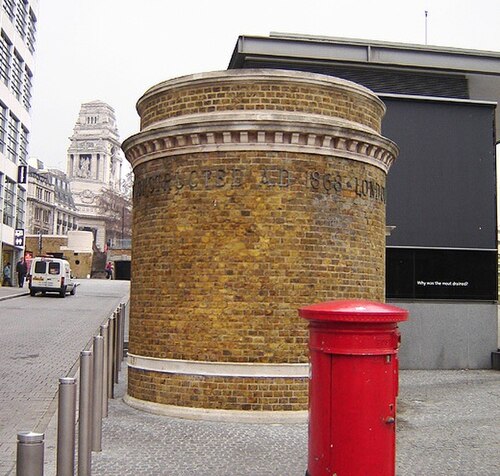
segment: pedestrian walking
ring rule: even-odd
[[[11,264],[12,263],[8,262],[3,269],[3,275],[2,286],[12,286],[11,279]]]
[[[112,279],[113,269],[113,265],[111,261],[108,261],[105,267],[106,277],[106,279]]]
[[[24,258],[21,258],[16,265],[16,270],[18,277],[18,285],[21,289],[24,285],[24,283],[27,273],[27,266],[26,262]]]

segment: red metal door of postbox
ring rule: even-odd
[[[311,373],[309,397],[309,449],[308,476],[395,476],[395,433],[396,401],[398,389],[398,367],[397,354],[400,338],[396,323],[407,318],[407,311],[391,306],[363,301],[343,301],[316,305],[301,309],[301,316],[310,320],[310,353]]]

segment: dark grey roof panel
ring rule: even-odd
[[[242,67],[247,57],[258,56],[264,57],[305,58],[321,61],[337,61],[378,65],[389,65],[410,68],[489,74],[500,75],[500,53],[448,48],[431,47],[422,45],[412,45],[356,40],[291,36],[280,35],[269,37],[254,37],[240,36],[229,65],[229,69]]]

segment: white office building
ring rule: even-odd
[[[0,242],[1,246],[0,265],[3,270],[6,263],[10,262],[13,270],[23,251],[23,244],[21,238],[26,226],[27,170],[27,161],[29,134],[31,126],[30,114],[31,104],[36,30],[38,6],[38,0],[1,0],[0,15],[0,218]]]

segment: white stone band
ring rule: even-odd
[[[309,363],[280,363],[276,364],[264,363],[211,362],[157,358],[128,354],[128,366],[135,369],[165,373],[188,375],[220,377],[267,378],[309,378]]]
[[[307,422],[308,416],[308,410],[294,411],[254,411],[209,409],[168,405],[141,400],[133,397],[128,394],[124,396],[124,402],[133,408],[155,414],[170,417],[194,420],[201,420],[225,422],[234,422],[264,424],[264,423],[283,424],[302,424]]]
[[[266,112],[234,111],[227,113],[209,113],[188,115],[164,120],[127,139],[122,146],[127,158],[134,168],[142,163],[171,156],[219,151],[279,151],[340,157],[373,165],[387,173],[399,152],[395,144],[368,127],[356,125],[349,121],[341,121],[337,118],[320,115],[278,111]]]

